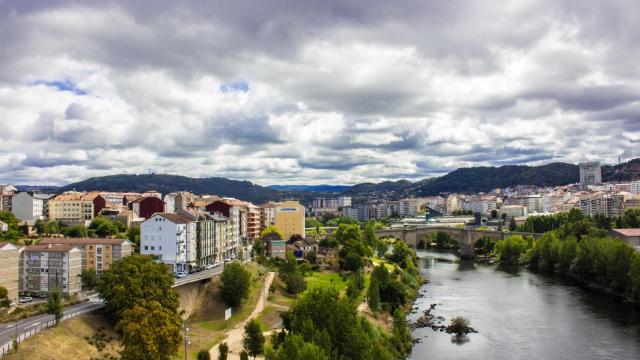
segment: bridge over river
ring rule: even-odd
[[[446,233],[454,237],[458,241],[461,257],[470,258],[474,256],[474,248],[476,241],[483,237],[488,237],[497,241],[513,235],[532,236],[539,238],[543,234],[522,232],[504,232],[478,229],[469,227],[461,228],[441,226],[407,226],[405,227],[380,230],[376,231],[377,238],[386,237],[391,237],[403,240],[407,244],[415,249],[420,241],[424,239],[429,234],[440,232]]]

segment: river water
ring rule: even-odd
[[[421,272],[430,282],[422,287],[423,296],[414,303],[420,309],[408,319],[415,321],[431,303],[438,304],[431,314],[444,317],[447,324],[453,316],[462,316],[470,320],[471,324],[479,333],[469,335],[461,341],[444,332],[437,332],[429,328],[415,329],[412,336],[422,342],[415,344],[410,359],[448,360],[461,359],[574,359],[578,360],[601,359],[640,359],[640,307],[622,303],[606,295],[594,293],[580,288],[563,278],[533,273],[523,269],[507,272],[490,265],[481,265],[459,260],[454,254],[431,252],[419,252]]]

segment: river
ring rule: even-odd
[[[417,299],[414,305],[420,309],[408,319],[415,321],[432,302],[438,304],[431,314],[444,317],[447,324],[453,316],[462,316],[470,320],[471,326],[479,332],[468,336],[462,341],[456,341],[452,335],[426,328],[414,330],[413,337],[422,341],[414,345],[410,359],[416,360],[461,359],[569,359],[573,360],[604,359],[640,359],[640,307],[622,303],[606,295],[588,291],[576,286],[566,279],[534,273],[522,268],[513,272],[502,271],[491,265],[482,265],[460,260],[453,254],[433,252],[418,252],[422,274],[431,281],[420,289],[425,295]]]

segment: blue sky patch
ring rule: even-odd
[[[50,81],[46,80],[37,80],[31,83],[31,85],[45,85],[56,89],[60,91],[69,91],[77,95],[86,95],[87,93],[86,91],[79,88],[77,86],[74,82],[69,79],[65,79],[61,81],[59,80]]]
[[[242,81],[239,81],[228,84],[221,84],[220,87],[220,91],[224,93],[235,92],[243,92],[245,93],[249,91],[249,84],[246,82]]]

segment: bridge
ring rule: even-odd
[[[174,284],[171,288],[176,288],[187,284],[201,281],[210,279],[221,274],[224,269],[223,263],[213,268],[205,270],[199,272],[191,273],[182,278],[178,278],[174,279]]]
[[[459,245],[460,256],[464,258],[472,258],[474,255],[474,248],[476,241],[483,237],[488,237],[497,241],[513,235],[532,236],[538,238],[543,235],[538,233],[514,232],[503,232],[470,228],[460,228],[441,226],[426,227],[412,226],[413,227],[394,228],[375,231],[378,238],[385,237],[392,237],[402,240],[410,246],[415,249],[420,241],[426,238],[428,234],[443,232],[455,238]]]

